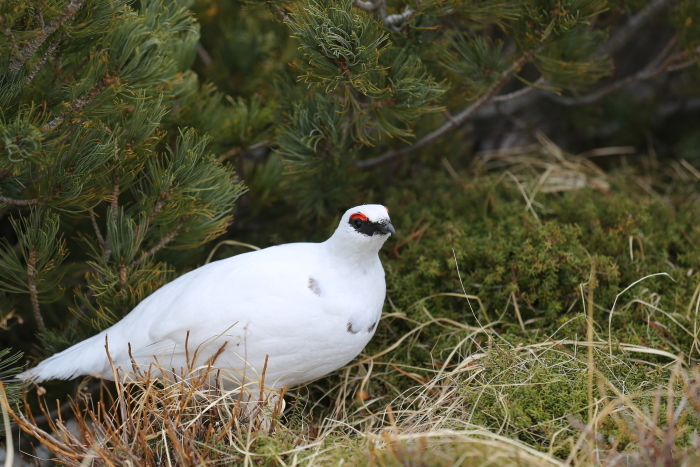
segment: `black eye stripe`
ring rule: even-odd
[[[387,233],[385,226],[387,225],[386,221],[382,222],[374,222],[367,220],[363,220],[359,218],[351,218],[348,223],[358,232],[362,234],[370,237],[374,235],[375,233],[379,234],[383,234]]]

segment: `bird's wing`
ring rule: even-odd
[[[192,354],[206,346],[211,354],[224,342],[237,346],[247,340],[256,339],[256,334],[248,332],[252,324],[259,329],[273,330],[276,336],[297,335],[300,331],[295,324],[301,320],[314,319],[319,310],[318,297],[309,286],[309,278],[317,264],[315,244],[292,244],[241,255],[207,265],[184,275],[155,292],[110,330],[110,341],[121,342],[123,347],[129,342],[132,356],[138,360],[155,356]],[[122,353],[122,359],[128,358]]]

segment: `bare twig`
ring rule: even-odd
[[[280,6],[277,4],[273,3],[269,4],[271,5],[274,11],[274,13],[277,17],[279,21],[285,21],[287,18],[287,14],[285,10]]]
[[[131,265],[131,267],[135,267],[139,265],[142,261],[149,257],[154,255],[157,252],[164,247],[177,236],[185,223],[189,216],[186,216],[178,222],[171,232],[161,239],[161,241],[146,252],[138,259],[134,260]]]
[[[466,120],[475,114],[479,109],[492,100],[514,73],[517,73],[527,62],[534,55],[535,51],[528,51],[519,58],[506,70],[502,72],[501,77],[495,84],[473,103],[458,114],[454,116],[437,129],[420,139],[410,146],[406,146],[397,150],[390,150],[379,156],[369,159],[356,162],[355,166],[359,168],[369,168],[406,155],[411,153],[431,143],[431,142],[463,124]]]
[[[107,245],[105,240],[101,232],[97,223],[95,214],[93,209],[89,209],[89,212],[90,220],[99,242],[103,249],[106,249]]]
[[[588,95],[572,97],[560,96],[550,93],[543,94],[558,103],[566,106],[570,106],[590,104],[596,102],[609,94],[633,83],[654,78],[664,73],[672,70],[675,71],[692,65],[696,62],[690,58],[700,56],[700,46],[692,50],[677,53],[670,56],[664,60],[659,60],[659,57],[655,58],[648,66],[638,73],[616,81]],[[666,48],[660,55],[664,55],[667,53]],[[663,62],[657,67],[653,66],[661,61]]]
[[[679,71],[679,70],[687,68],[696,64],[697,63],[697,59],[696,58],[692,58],[677,64],[669,66],[666,70],[666,72],[672,72]]]
[[[196,51],[198,56],[204,65],[205,67],[209,67],[213,64],[213,60],[211,56],[200,42],[198,42],[196,46]]]
[[[37,63],[30,73],[25,81],[25,85],[30,84],[48,59],[55,51],[65,35],[65,33],[61,33],[57,39],[49,46],[42,57]]]
[[[27,280],[31,304],[33,309],[33,314],[39,329],[43,330],[45,326],[40,310],[38,298],[38,290],[36,284],[36,252],[32,250],[29,255],[27,263]]]
[[[51,131],[59,125],[73,112],[78,112],[81,110],[91,101],[105,89],[112,85],[117,79],[108,73],[84,96],[76,99],[70,103],[67,110],[43,126],[40,130],[44,133]]]
[[[385,26],[397,31],[399,30],[401,25],[412,18],[417,12],[416,10],[406,7],[402,13],[387,15],[386,0],[375,0],[374,2],[370,1],[356,0],[355,6],[360,9],[369,12],[376,12]]]
[[[0,31],[8,40],[13,47],[13,51],[16,47],[16,43],[15,38],[11,30],[7,27],[5,27],[5,23],[3,18],[1,16],[0,18]]]
[[[393,27],[397,25],[401,25],[412,18],[416,14],[416,10],[406,7],[402,13],[395,14],[389,15],[383,18],[383,22],[389,27]]]
[[[149,213],[146,220],[146,229],[150,225],[153,220],[162,210],[165,205],[166,199],[167,201],[167,196],[161,196],[158,200],[151,211]]]
[[[3,203],[11,205],[20,206],[24,206],[37,205],[41,203],[47,198],[43,197],[31,199],[15,199],[7,197],[0,195],[0,203]]]
[[[371,12],[375,10],[377,6],[376,4],[370,1],[356,0],[355,2],[355,6],[365,11]]]
[[[111,215],[109,221],[114,225],[116,225],[118,218],[117,220],[119,206],[118,199],[120,191],[120,181],[118,175],[115,175],[113,183],[111,204],[110,202],[111,211],[110,213]],[[109,259],[111,253],[110,238],[107,234],[105,243],[104,254],[105,262]]]
[[[533,90],[537,86],[543,85],[545,81],[543,77],[539,77],[537,81],[534,82],[534,86],[529,86],[524,87],[516,91],[506,94],[502,95],[498,95],[493,98],[492,102],[502,102],[517,98],[528,93]]]
[[[111,209],[109,222],[113,225],[116,225],[118,217],[120,186],[120,178],[115,168],[113,179],[112,195],[110,205]],[[111,254],[111,250],[109,234],[109,230],[108,229],[104,245],[104,259],[107,263]],[[116,163],[119,157],[119,146],[116,141],[113,153],[113,159]]]
[[[652,0],[647,6],[633,16],[632,15],[622,27],[616,29],[615,32],[606,43],[597,53],[598,56],[611,55],[616,53],[634,38],[641,28],[645,26],[649,21],[657,16],[672,0]]]
[[[52,33],[56,31],[64,22],[75,15],[82,6],[85,0],[71,0],[64,9],[61,15],[45,25],[33,39],[19,51],[17,55],[10,65],[8,69],[10,73],[17,73],[21,68]]]

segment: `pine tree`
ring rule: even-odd
[[[176,2],[150,1],[55,0],[5,1],[0,2],[0,231],[0,316],[4,330],[2,347],[20,349],[39,357],[49,355],[116,322],[151,292],[191,266],[182,252],[204,244],[224,232],[231,220],[234,204],[245,189],[230,165],[222,165],[208,149],[209,129],[220,139],[224,121],[233,121],[242,110],[210,85],[202,87],[191,69],[200,28],[188,10]],[[38,341],[29,337],[37,331]]]
[[[334,212],[360,186],[372,189],[366,170],[391,165],[390,174],[415,154],[428,160],[448,154],[466,158],[475,144],[487,149],[511,136],[526,137],[534,125],[577,144],[583,137],[574,131],[561,131],[565,121],[576,127],[576,119],[600,120],[619,118],[615,114],[591,115],[587,107],[628,91],[630,95],[660,95],[664,76],[678,77],[680,70],[697,75],[698,25],[699,4],[693,0],[614,2],[602,0],[509,0],[339,1],[321,0],[224,2],[217,0],[201,0],[194,7],[205,28],[197,70],[242,99],[262,99],[269,108],[275,109],[274,138],[248,138],[256,143],[248,149],[245,144],[237,153],[247,155],[246,181],[253,192],[278,193],[278,198],[311,212]],[[662,92],[682,102],[684,93],[692,92],[693,79],[677,79]],[[468,132],[475,120],[490,120],[487,135]],[[273,153],[261,163],[259,155],[261,141]],[[660,98],[645,105],[662,111]],[[452,136],[460,130],[469,134]]]

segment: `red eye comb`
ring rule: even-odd
[[[359,219],[363,221],[368,221],[368,220],[367,216],[362,213],[358,212],[356,213],[355,213],[350,216],[350,219]]]

